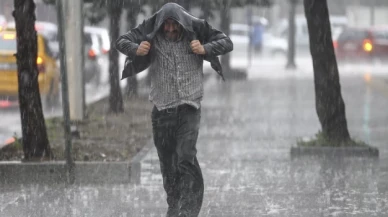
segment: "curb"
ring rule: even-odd
[[[23,163],[20,161],[2,161],[0,164],[0,182],[2,185],[7,184],[26,184],[41,183],[45,184],[52,183],[61,183],[66,181],[66,174],[65,161],[61,162],[33,163]]]
[[[291,158],[295,158],[308,156],[329,157],[355,157],[374,158],[378,158],[379,156],[379,151],[377,148],[371,147],[291,147],[290,152]]]
[[[44,162],[28,163],[16,161],[12,162],[0,162],[0,183],[9,185],[30,184],[55,184],[66,183],[67,178],[66,173],[67,173],[65,161],[49,162]],[[75,164],[75,184],[124,184],[129,183],[129,162],[76,162]]]
[[[130,183],[135,184],[140,184],[141,182],[141,177],[142,161],[148,153],[153,147],[153,142],[152,140],[146,144],[133,158],[130,165],[130,172],[129,170],[130,176]]]
[[[141,165],[142,160],[153,147],[153,143],[149,142],[134,156],[130,162],[93,162],[75,161],[75,184],[125,184],[140,183]],[[2,161],[0,161],[0,184],[5,185],[34,184],[51,184],[66,183],[67,178],[66,173],[67,173],[65,161],[41,162]]]

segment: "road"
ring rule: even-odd
[[[379,160],[353,157],[341,158],[305,158],[291,159],[290,148],[300,138],[313,136],[321,128],[315,110],[314,84],[311,71],[301,67],[302,62],[298,61],[301,70],[291,72],[283,70],[283,64],[279,63],[264,68],[265,60],[255,62],[255,68],[249,69],[248,81],[234,81],[223,83],[211,77],[205,85],[205,94],[202,106],[200,135],[197,143],[198,157],[205,180],[205,194],[200,217],[281,216],[313,217],[318,216],[388,217],[388,142],[387,125],[388,115],[386,111],[388,104],[387,85],[377,85],[373,82],[387,79],[387,73],[383,77],[384,68],[377,68],[373,71],[364,70],[362,66],[341,68],[341,88],[346,107],[348,126],[352,138],[364,141],[380,150]],[[117,216],[126,217],[165,216],[166,203],[156,151],[153,147],[142,161],[139,184],[96,184],[78,185],[66,187],[60,184],[44,185],[39,184],[15,186],[11,185],[0,186],[0,215],[9,217],[28,216],[84,217],[89,216],[100,217]],[[100,176],[108,179],[112,178],[101,172]]]
[[[296,62],[298,69],[294,71],[288,71],[284,68],[286,60],[280,57],[274,58],[265,57],[252,60],[250,68],[248,65],[249,64],[245,56],[239,57],[235,55],[231,60],[232,67],[239,68],[249,68],[248,73],[248,79],[269,78],[281,78],[293,76],[302,77],[313,77],[311,59],[306,57],[297,57]],[[0,110],[0,117],[1,121],[0,126],[0,147],[4,144],[6,140],[14,135],[21,135],[21,126],[19,109],[14,109]],[[388,66],[383,66],[351,65],[340,66],[340,72],[341,76],[352,76],[358,74],[368,76],[388,76]],[[104,78],[104,84],[97,88],[88,85],[86,89],[86,97],[87,103],[95,101],[102,98],[108,94],[109,88],[107,80],[107,75]],[[54,110],[45,110],[44,113],[45,117],[59,116],[62,115],[62,109],[56,109]],[[209,63],[205,62],[204,67],[204,71],[207,73],[212,73]],[[146,76],[147,72],[143,72],[138,75],[138,79],[142,79]],[[124,56],[120,55],[120,63],[124,63]],[[121,86],[124,86],[126,82],[126,80],[120,81]],[[123,69],[121,64],[120,71]]]

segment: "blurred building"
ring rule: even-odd
[[[388,24],[388,1],[386,0],[346,0],[347,4],[346,11],[346,15],[350,23],[350,25],[357,26],[379,25]]]
[[[388,25],[388,0],[328,0],[329,13],[332,15],[342,16],[346,16],[350,26],[364,26],[386,24]],[[272,20],[287,18],[288,14],[289,6],[288,0],[275,0],[276,4],[273,9],[272,17],[274,17]],[[297,14],[304,14],[303,0],[299,0],[299,3],[297,7]]]
[[[361,26],[387,24],[388,26],[388,0],[328,0],[329,11],[331,15],[341,15],[347,17],[350,25],[355,26]],[[279,21],[288,17],[289,4],[289,0],[274,0],[275,2],[274,6],[270,8],[251,7],[254,17],[263,17],[267,19],[270,26],[279,22]],[[36,16],[38,21],[47,21],[56,23],[56,13],[54,5],[47,5],[42,2],[42,0],[35,0],[36,6]],[[243,7],[241,8],[233,8],[231,12],[232,19],[232,23],[247,23],[247,7]],[[13,8],[14,0],[0,0],[0,14],[5,15],[8,20],[13,20],[12,14]],[[299,0],[299,3],[297,7],[297,14],[304,14],[303,0]],[[216,11],[215,19],[210,21],[213,25],[218,26],[220,21]],[[199,16],[202,11],[198,8],[192,8],[192,14]],[[106,19],[98,25],[108,27],[108,23]],[[148,7],[145,6],[146,16],[150,15],[151,11]],[[145,18],[142,14],[138,19],[139,22]],[[125,12],[123,16],[123,22],[125,19]],[[88,25],[87,20],[84,25]],[[123,31],[127,31],[124,27]]]
[[[36,17],[38,21],[46,21],[56,23],[57,17],[56,19],[56,15],[55,6],[43,4],[42,0],[35,0],[36,6]],[[12,15],[14,3],[14,0],[0,0],[0,14],[5,15],[5,16],[7,20],[11,20],[13,21],[14,19]]]

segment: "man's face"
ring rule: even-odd
[[[165,20],[164,25],[164,33],[167,39],[169,40],[176,41],[178,38],[181,32],[181,27],[179,23],[174,20],[169,18],[170,19]]]

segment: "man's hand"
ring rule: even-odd
[[[150,49],[151,45],[150,43],[146,41],[142,41],[137,50],[136,53],[137,56],[144,56],[148,54]]]
[[[191,42],[190,46],[193,52],[193,53],[203,55],[207,54],[206,53],[206,52],[203,46],[200,42],[199,40],[195,40],[191,41]]]

